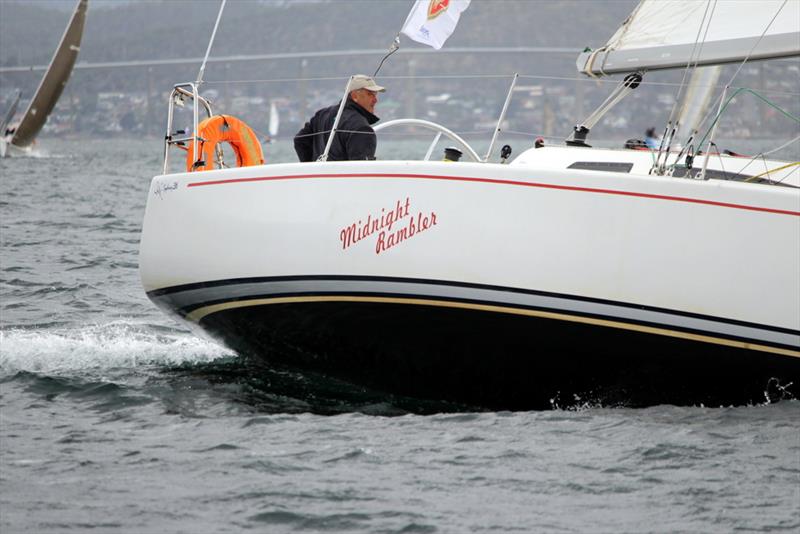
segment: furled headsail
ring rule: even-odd
[[[22,119],[13,133],[10,143],[18,147],[25,147],[32,144],[58,100],[69,78],[79,53],[87,9],[88,0],[79,0],[57,49],[43,78]]]
[[[689,64],[701,66],[739,62],[747,58],[751,60],[773,59],[800,55],[800,0],[643,0],[604,46],[596,50],[583,52],[577,59],[577,70],[592,76],[627,73],[638,70],[652,70],[684,67]]]
[[[722,70],[722,66],[705,66],[697,69],[693,72],[685,93],[682,100],[677,122],[678,127],[674,139],[683,140],[688,139],[693,131],[699,128],[707,113],[713,97]]]

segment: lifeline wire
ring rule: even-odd
[[[294,82],[311,82],[340,81],[342,77],[324,77],[286,78],[226,80],[210,80],[202,82],[207,85],[287,83]],[[384,76],[381,80],[448,80],[471,79],[507,79],[509,74],[469,74],[465,75],[417,75],[413,76],[399,75]],[[524,74],[520,74],[518,78],[576,82],[583,83],[619,84],[616,79],[591,79],[582,77],[555,76]],[[682,84],[676,82],[658,82],[642,80],[640,86],[657,87],[678,87]],[[785,91],[774,89],[762,89],[761,93],[782,96],[800,96],[800,92]],[[710,86],[722,89],[724,85],[715,84]],[[702,88],[709,85],[701,85]]]
[[[797,136],[784,144],[778,147],[766,152],[762,152],[762,155],[769,155],[773,153],[777,152],[785,148],[795,142],[799,140],[800,140],[800,136]]]

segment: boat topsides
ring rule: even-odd
[[[543,170],[527,165],[382,161],[284,164],[161,176],[153,178],[142,232],[140,271],[147,292],[229,280],[268,279],[297,276],[363,277],[410,280],[432,280],[570,296],[727,319],[797,332],[800,318],[800,193],[799,189],[714,180],[705,181],[576,169]]]

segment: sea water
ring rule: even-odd
[[[254,367],[223,347],[198,338],[154,308],[141,289],[137,269],[139,234],[150,178],[161,171],[162,148],[160,140],[44,140],[37,157],[0,160],[0,532],[114,532],[137,533],[305,532],[434,533],[497,532],[669,532],[800,531],[800,401],[788,400],[743,407],[696,406],[637,409],[588,405],[579,409],[520,413],[462,412],[449,405],[390,397],[322,378]],[[290,140],[265,146],[269,161],[291,161]],[[425,155],[426,143],[395,146],[397,157]]]

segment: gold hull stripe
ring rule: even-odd
[[[423,305],[503,313],[566,321],[613,328],[715,344],[800,358],[800,351],[723,338],[668,329],[610,320],[559,313],[502,306],[427,299],[361,296],[302,296],[300,297],[287,297],[265,298],[235,301],[211,305],[199,308],[187,314],[186,319],[198,323],[207,316],[221,311],[255,306],[277,304],[290,304],[320,302],[359,302],[416,305]]]

